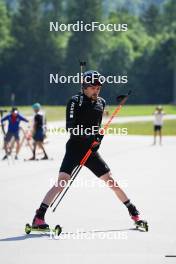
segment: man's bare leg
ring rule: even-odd
[[[8,155],[10,155],[9,149],[8,144],[9,146],[9,142],[5,141],[4,142],[4,146],[3,146],[5,153],[5,155],[2,160],[4,160],[8,158]]]
[[[118,198],[127,208],[131,217],[134,221],[138,221],[139,219],[139,213],[135,206],[131,203],[129,199],[125,193],[114,180],[111,175],[111,172],[108,172],[100,177],[101,180],[104,180],[107,185],[108,186],[113,190],[115,194]]]
[[[129,199],[122,189],[121,189],[117,183],[118,182],[115,182],[111,175],[111,173],[108,173],[100,177],[100,179],[104,180],[107,185],[108,186],[113,190],[115,194],[120,200],[120,201],[124,203],[125,202],[128,200],[129,200]]]
[[[60,172],[59,175],[57,183],[49,190],[44,199],[42,203],[43,203],[49,206],[52,202],[56,196],[57,195],[61,192],[62,192],[62,191],[70,179],[72,177],[68,174],[63,172]]]
[[[19,140],[16,140],[16,154],[15,159],[19,158],[18,157],[18,154],[20,149],[20,145]]]
[[[36,214],[33,220],[32,226],[33,224],[34,228],[35,226],[39,226],[39,225],[44,227],[48,227],[48,226],[45,222],[44,218],[47,210],[50,205],[56,196],[57,195],[62,192],[62,191],[71,177],[69,174],[62,172],[60,172],[59,175],[57,183],[50,189],[44,198],[44,199],[41,204],[39,208],[36,212]]]
[[[157,144],[156,143],[156,139],[157,133],[158,132],[154,131],[154,140],[153,145]]]
[[[162,131],[160,129],[159,133],[160,141],[160,145],[162,145]]]
[[[48,156],[46,152],[44,147],[43,142],[38,142],[38,145],[41,150],[42,148],[42,150],[44,154],[43,160],[44,159],[48,159]]]
[[[9,154],[8,149],[8,142],[5,142],[4,145],[4,149],[7,156]]]

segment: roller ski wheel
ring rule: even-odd
[[[62,227],[60,225],[56,225],[55,229],[54,229],[56,237],[57,236],[59,236],[60,235],[62,231]]]
[[[135,221],[135,223],[134,223],[136,227],[136,229],[140,229],[146,231],[144,232],[148,232],[148,230],[149,230],[147,221],[143,220],[137,220],[139,221]]]
[[[54,229],[48,227],[46,228],[37,227],[33,227],[29,224],[26,224],[25,228],[25,232],[26,234],[30,234],[33,230],[33,232],[38,232],[47,233],[52,232],[57,236],[59,236],[60,235],[62,231],[62,227],[60,225],[56,225]]]
[[[30,224],[26,224],[25,228],[25,232],[26,234],[30,234],[31,232],[31,228]]]

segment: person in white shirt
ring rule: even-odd
[[[162,106],[157,106],[155,112],[153,113],[154,117],[154,141],[153,145],[157,144],[156,143],[156,140],[157,134],[159,135],[160,139],[160,145],[162,145],[162,132],[163,122],[163,118],[165,114],[163,110]]]

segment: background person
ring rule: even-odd
[[[7,159],[8,155],[12,154],[11,153],[11,148],[9,148],[9,144],[13,137],[15,139],[16,147],[16,152],[15,159],[18,159],[18,154],[20,149],[19,136],[19,132],[20,128],[19,126],[21,121],[26,122],[30,122],[20,114],[19,113],[17,108],[15,106],[13,109],[12,107],[11,113],[10,113],[3,118],[1,120],[2,127],[5,121],[8,121],[8,130],[6,136],[5,134],[4,143],[4,148],[6,153],[4,157],[3,156],[3,160]]]
[[[163,118],[165,114],[163,110],[162,106],[157,106],[155,112],[153,113],[154,117],[154,140],[153,145],[157,144],[156,143],[156,140],[157,134],[159,135],[160,141],[160,145],[162,145],[162,132],[163,122]]]
[[[41,105],[38,103],[36,103],[32,105],[32,107],[35,113],[34,118],[33,127],[33,131],[32,131],[34,143],[33,146],[33,156],[28,160],[35,160],[36,158],[36,150],[37,146],[41,149],[42,149],[44,155],[42,159],[43,160],[47,160],[48,158],[48,156],[44,148],[44,144],[43,143],[45,136],[45,117],[42,111],[41,110]]]

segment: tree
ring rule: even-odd
[[[146,30],[149,35],[154,36],[160,31],[162,25],[161,24],[161,20],[159,7],[153,4],[151,4],[147,10],[141,15],[141,20]]]
[[[4,1],[0,0],[0,70],[1,74],[0,87],[1,92],[0,97],[0,104],[3,104],[8,101],[7,98],[7,94],[10,93],[11,89],[10,88],[7,84],[6,74],[5,67],[4,67],[7,62],[9,58],[9,50],[13,45],[14,41],[11,35],[11,22],[9,17],[8,14],[6,6],[4,3]]]
[[[169,47],[169,53],[167,57],[168,58],[170,67],[173,73],[173,79],[172,77],[173,83],[172,101],[175,105],[176,103],[176,20],[175,16],[176,12],[176,2],[173,0],[169,0],[166,4],[164,8],[164,10],[163,19],[165,24],[164,29],[164,33],[165,41],[170,44]]]
[[[10,33],[10,20],[7,13],[7,9],[3,1],[1,0],[0,1],[0,55],[1,57],[5,49],[7,49],[12,43],[12,39]],[[1,58],[0,61],[1,63]]]
[[[79,32],[72,32],[69,40],[67,52],[67,60],[68,64],[67,68],[67,72],[75,73],[75,66],[79,59],[84,59],[87,63],[87,67],[97,67],[99,58],[98,57],[99,52],[101,43],[100,42],[100,37],[101,33],[97,31],[91,32],[81,31]],[[78,21],[82,21],[85,23],[92,23],[90,22],[95,21],[102,22],[102,8],[100,0],[87,0],[81,1],[83,0],[75,1],[77,0],[72,0],[70,6],[68,10],[68,23],[75,23]],[[76,68],[79,69],[79,67]]]

